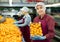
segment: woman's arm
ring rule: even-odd
[[[24,22],[23,21],[23,19],[21,19],[21,20],[14,22],[15,24],[20,23]]]
[[[55,28],[54,30],[55,26],[55,22],[53,18],[50,18],[48,22],[47,21],[48,29],[48,34],[44,35],[46,36],[46,39],[50,39],[54,37],[55,33]]]
[[[17,24],[17,26],[22,26],[20,27],[28,25],[31,21],[31,17],[26,17],[25,20],[26,21],[22,24]]]

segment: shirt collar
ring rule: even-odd
[[[46,18],[46,14],[47,15],[46,13],[41,19],[41,16],[39,16],[39,19],[44,20],[42,19]]]

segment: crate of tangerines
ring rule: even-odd
[[[43,36],[41,24],[41,22],[37,23],[32,23],[31,21],[30,26],[30,34],[32,37],[37,36]]]

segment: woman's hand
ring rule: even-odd
[[[33,40],[45,40],[46,38],[46,36],[35,36],[30,38]]]

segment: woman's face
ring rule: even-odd
[[[36,5],[36,10],[39,15],[41,15],[45,14],[45,10],[42,5],[38,5],[37,7]]]
[[[21,11],[23,15],[25,15],[25,11]]]

